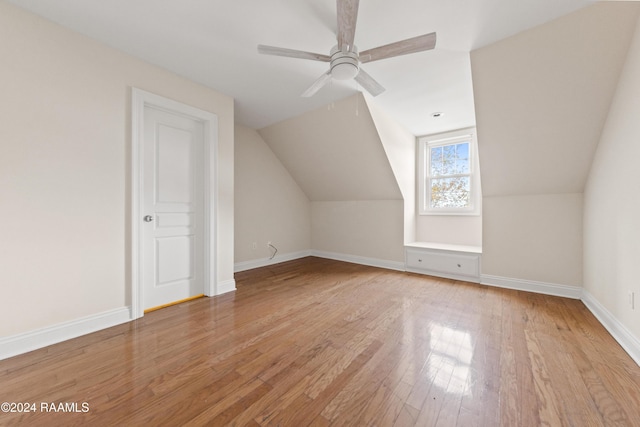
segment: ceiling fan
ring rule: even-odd
[[[436,42],[436,32],[431,33],[404,40],[367,50],[359,53],[354,41],[359,0],[337,0],[337,45],[333,47],[328,55],[264,45],[258,45],[258,52],[262,54],[281,56],[313,60],[330,63],[330,69],[314,82],[301,96],[310,98],[332,78],[339,80],[345,80],[353,78],[373,96],[377,96],[386,90],[382,86],[360,67],[361,64],[391,57],[434,49]]]

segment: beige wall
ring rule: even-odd
[[[348,257],[352,256],[385,261],[401,262],[403,258],[403,200],[314,201],[310,201],[279,160],[256,131],[236,125],[235,157],[236,161],[235,183],[236,241],[236,263],[264,259],[271,254],[266,247],[266,241],[272,241],[281,255],[310,250],[315,250]],[[253,242],[259,243],[255,251],[252,246]]]
[[[371,200],[369,201],[315,201],[311,203],[312,215],[312,226],[311,230],[312,248],[315,250],[375,259],[402,262],[404,258],[403,249],[403,200]]]
[[[365,100],[372,119],[400,190],[404,201],[404,244],[416,241],[416,163],[415,159],[416,153],[416,137],[399,124],[375,104],[375,101],[368,96]]]
[[[2,203],[0,232],[0,336],[12,335],[125,307],[130,304],[130,217],[131,86],[143,89],[216,114],[219,120],[218,218],[217,231],[219,251],[216,270],[218,281],[233,280],[233,99],[128,56],[0,1],[0,54],[3,64],[0,68],[0,199]]]
[[[415,241],[441,243],[469,246],[482,246],[482,215],[458,216],[424,215],[418,215],[416,230],[416,237]]]
[[[640,158],[640,57],[640,19],[636,25],[635,33],[602,136],[597,149],[585,191],[584,214],[584,287],[597,300],[638,339],[640,339],[640,170],[637,163]],[[628,293],[635,292],[635,310],[631,309]]]
[[[485,197],[483,207],[483,241],[482,274],[563,285],[582,286],[582,193],[568,194],[522,196]]]
[[[256,131],[242,126],[236,126],[235,137],[235,263],[269,257],[271,253],[266,243],[270,241],[277,247],[279,255],[309,250],[311,246],[311,212],[309,200],[268,146]],[[257,248],[252,248],[255,241]]]
[[[471,56],[483,192],[483,243],[482,274],[582,287],[582,194],[595,149],[609,110],[640,8],[637,3],[598,3],[556,20],[472,52]]]
[[[257,131],[307,196],[311,203],[310,230],[311,244],[309,249],[342,255],[397,262],[403,260],[404,229],[403,225],[405,212],[401,187],[407,182],[406,172],[394,173],[398,154],[405,149],[409,134],[383,117],[376,124],[369,110],[369,104],[360,93],[326,106]],[[388,141],[384,144],[381,138],[393,138],[398,135],[403,141]]]

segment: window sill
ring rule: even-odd
[[[475,246],[452,244],[441,243],[431,242],[412,242],[405,244],[405,248],[416,249],[431,249],[436,250],[458,252],[478,254],[482,253],[482,246]]]

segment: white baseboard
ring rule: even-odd
[[[580,299],[596,318],[622,347],[636,363],[640,366],[640,340],[631,333],[625,326],[585,289],[578,287],[517,279],[486,275],[481,275],[481,283],[486,285],[518,290],[542,294],[564,297],[575,299]]]
[[[220,295],[226,293],[231,292],[236,290],[236,283],[234,279],[230,279],[225,281],[220,282],[217,284],[216,295]]]
[[[235,263],[234,268],[234,272],[238,272],[266,266],[311,256],[365,265],[382,268],[400,271],[405,271],[404,262],[398,262],[378,259],[346,254],[332,252],[313,250],[301,251],[278,255],[272,259],[266,258],[246,261]]]
[[[575,299],[581,299],[583,289],[581,287],[564,285],[520,279],[502,277],[482,274],[480,283],[486,285],[499,287],[536,293],[563,297]]]
[[[583,289],[582,301],[591,312],[613,337],[623,348],[636,363],[640,366],[640,340],[636,337],[620,322],[598,301],[587,291]]]
[[[354,255],[330,252],[314,250],[312,250],[310,254],[312,256],[329,259],[353,263],[399,271],[405,271],[405,266],[404,261],[392,261],[358,256]]]
[[[50,326],[29,332],[6,337],[0,339],[0,360],[8,358],[44,347],[94,332],[133,320],[130,307],[125,307]]]
[[[308,251],[301,251],[289,253],[281,254],[277,254],[273,259],[269,258],[263,258],[252,260],[239,262],[234,264],[234,272],[239,272],[252,269],[276,264],[288,261],[306,257],[311,255],[311,251],[307,250]]]

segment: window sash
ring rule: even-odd
[[[428,144],[428,175],[432,177],[441,176],[451,176],[459,174],[469,175],[471,171],[471,158],[470,154],[471,146],[471,140],[464,139],[460,141],[437,144]],[[437,150],[436,157],[433,156]]]
[[[419,214],[458,215],[475,215],[479,213],[476,207],[479,189],[476,183],[475,158],[476,151],[474,132],[473,128],[459,131],[454,131],[447,136],[447,134],[438,135],[420,138],[421,168],[420,210]],[[461,167],[464,172],[460,172],[460,168],[456,169],[455,163],[459,159],[453,158],[454,165],[442,173],[433,172],[443,172],[442,168],[433,168],[431,155],[435,153],[432,149],[443,147],[440,153],[444,153],[444,147],[462,145],[467,145],[462,151],[465,161]],[[468,181],[464,191],[452,192],[445,196],[450,199],[434,203],[432,192],[434,183],[436,180],[466,178]],[[456,198],[460,202],[465,206],[455,206]],[[455,156],[459,155],[456,148]]]
[[[444,176],[432,177],[427,180],[428,190],[428,197],[427,201],[430,209],[465,209],[472,208],[472,177],[467,174],[461,175],[459,174],[455,176]],[[442,194],[437,200],[434,195],[434,181],[445,181],[444,185],[447,185],[447,181],[452,183],[461,178],[466,178],[466,182],[462,181],[463,188],[444,192]],[[456,205],[455,201],[463,202],[463,205]]]

